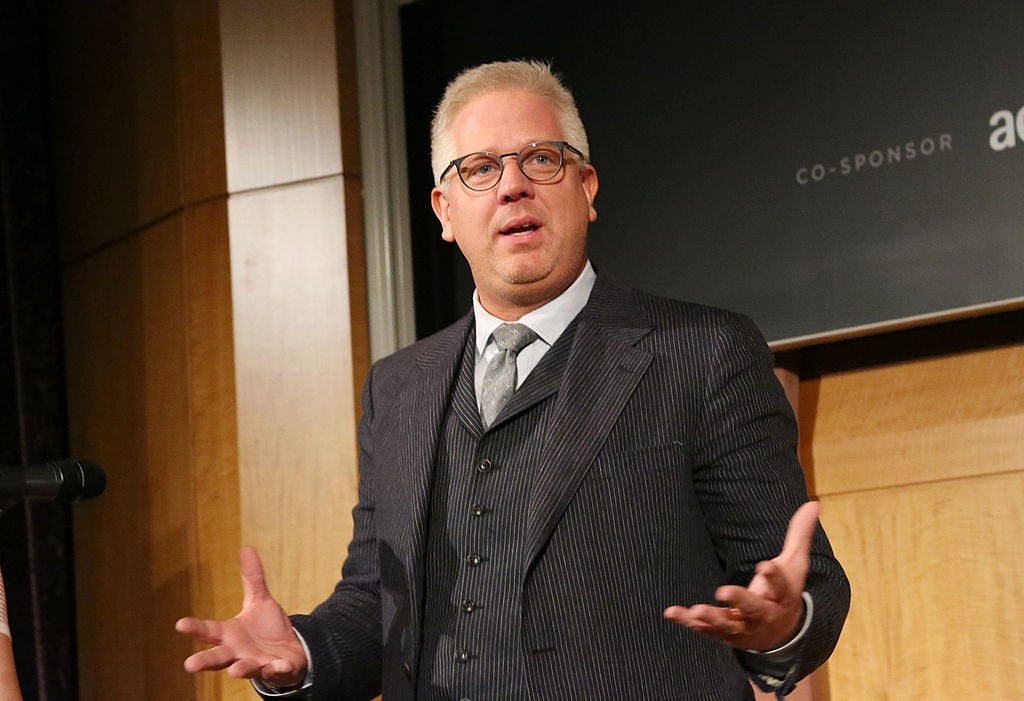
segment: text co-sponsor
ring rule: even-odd
[[[944,133],[934,137],[927,137],[898,144],[874,149],[842,157],[830,164],[820,163],[801,167],[796,170],[795,178],[798,184],[805,185],[823,181],[832,176],[847,176],[932,156],[938,153],[953,151],[953,138],[951,133]]]

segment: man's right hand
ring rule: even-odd
[[[241,611],[231,619],[219,621],[187,617],[177,621],[175,628],[179,632],[214,646],[189,656],[184,663],[185,670],[191,673],[208,670],[226,669],[232,677],[258,679],[276,686],[288,686],[301,683],[306,676],[307,662],[303,647],[292,627],[289,618],[267,589],[263,568],[256,550],[251,547],[243,547],[240,552],[240,565],[244,590],[244,598]]]

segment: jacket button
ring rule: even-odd
[[[465,663],[469,661],[470,657],[470,653],[466,650],[462,648],[457,648],[454,652],[454,658],[455,662],[460,663]]]
[[[402,665],[402,671],[406,678],[411,679],[412,677],[412,667],[410,663],[406,661]]]
[[[477,466],[477,470],[481,473],[486,473],[490,471],[493,467],[493,462],[489,459],[485,458],[480,460]]]

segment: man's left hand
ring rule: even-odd
[[[816,527],[820,508],[818,502],[807,502],[796,511],[789,524],[782,551],[776,558],[758,563],[755,574],[748,587],[725,585],[716,590],[715,596],[724,606],[701,604],[688,607],[671,605],[663,614],[665,618],[740,648],[767,652],[785,645],[796,635],[804,612],[803,590],[808,569],[811,539]]]

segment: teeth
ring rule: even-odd
[[[529,226],[516,227],[508,229],[503,233],[509,234],[526,233],[534,230],[538,227],[531,225],[527,225]]]

